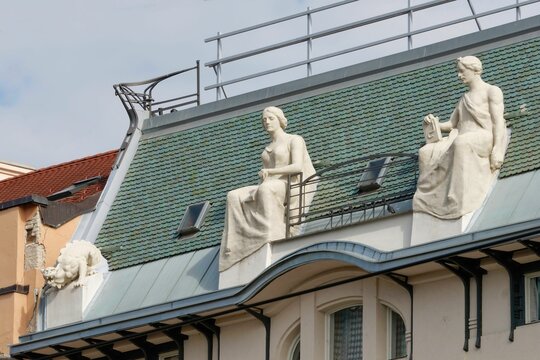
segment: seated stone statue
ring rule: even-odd
[[[95,273],[94,268],[100,262],[102,257],[99,249],[90,242],[81,240],[75,240],[62,248],[55,267],[48,267],[42,270],[43,275],[48,285],[60,289],[77,279],[75,286],[83,286],[86,277]]]
[[[264,109],[262,116],[262,124],[271,139],[271,143],[267,145],[261,155],[263,166],[258,174],[261,181],[259,185],[249,186],[228,192],[224,231],[222,239],[220,258],[220,271],[225,270],[231,266],[254,252],[270,241],[284,238],[286,234],[287,179],[289,175],[293,175],[291,181],[296,184],[299,180],[299,173],[305,179],[315,173],[312,163],[308,154],[304,140],[301,136],[288,134],[284,130],[287,125],[287,120],[282,110],[276,107],[269,107]],[[310,189],[303,202],[303,206],[309,206],[312,198],[314,189]],[[298,209],[298,196],[292,198],[290,209]]]
[[[424,128],[427,144],[419,150],[419,172],[418,187],[413,200],[413,210],[423,212],[442,219],[456,219],[479,208],[483,203],[493,179],[492,174],[502,166],[506,147],[506,131],[504,114],[503,95],[499,88],[481,80],[482,64],[478,58],[469,56],[457,59],[458,78],[469,87],[469,91],[462,96],[448,121],[438,124],[438,118],[429,113],[424,119]],[[451,132],[447,138],[441,138],[438,129],[443,132]]]

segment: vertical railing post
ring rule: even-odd
[[[312,39],[308,36],[311,34],[312,28],[312,18],[311,14],[310,7],[307,7],[307,33],[308,37],[307,44],[307,77],[311,76],[312,72],[312,65],[310,61],[312,49]]]
[[[221,86],[219,85],[221,81],[221,64],[219,61],[215,67],[216,77],[216,84],[218,85],[216,88],[216,100],[220,100],[222,91]],[[222,43],[220,35],[220,31],[217,34],[217,58],[218,62],[221,58],[222,54]]]
[[[408,0],[408,6],[409,10],[408,15],[408,34],[409,32],[408,39],[408,50],[411,50],[413,46],[413,42],[412,35],[410,35],[410,34],[412,30],[413,14],[412,10],[410,10],[411,4],[411,0]]]
[[[197,106],[201,105],[200,104],[200,60],[197,60],[196,63],[196,67],[197,75],[196,73],[197,81],[197,92],[196,90],[197,96]]]
[[[521,19],[521,7],[519,5],[519,0],[516,0],[516,21],[522,20]]]

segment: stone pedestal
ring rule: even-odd
[[[226,270],[220,273],[219,280],[219,289],[223,289],[245,284],[251,281],[258,275],[263,272],[265,268],[271,264],[271,244],[266,244],[254,253],[235,264]]]
[[[103,280],[103,274],[99,273],[86,277],[86,285],[77,287],[72,283],[61,289],[53,289],[49,291],[44,299],[46,303],[44,318],[45,317],[44,325],[45,329],[56,327],[67,324],[82,321],[84,312],[86,308],[99,288]]]
[[[459,219],[449,220],[443,220],[422,212],[414,212],[413,215],[411,241],[411,246],[418,245],[458,235],[465,232],[472,219],[474,212],[466,214]]]

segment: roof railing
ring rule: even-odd
[[[148,111],[150,116],[161,115],[167,111],[174,111],[181,107],[184,107],[193,104],[200,105],[200,63],[198,59],[195,66],[177,71],[148,80],[136,82],[122,83],[114,85],[115,95],[119,97],[130,119],[136,115],[136,109]],[[153,96],[154,89],[164,81],[188,72],[196,72],[196,88],[194,92],[182,96],[156,101]]]
[[[487,16],[514,9],[516,13],[516,21],[521,19],[521,8],[540,1],[540,0],[530,0],[524,1],[516,0],[516,3],[476,14],[471,0],[467,0],[472,15],[463,17],[414,30],[412,29],[413,19],[413,13],[457,1],[455,0],[435,0],[412,6],[410,0],[407,7],[377,16],[324,30],[312,34],[312,14],[352,3],[359,0],[346,0],[314,9],[309,8],[305,11],[295,14],[223,34],[218,32],[216,36],[205,39],[206,43],[215,41],[217,46],[217,58],[204,64],[206,66],[212,68],[216,76],[216,82],[204,88],[206,90],[216,89],[216,101],[226,96],[224,86],[234,84],[306,65],[307,76],[312,75],[312,63],[343,55],[401,39],[407,39],[407,45],[409,50],[413,48],[413,36],[469,21],[475,20],[478,30],[482,30],[478,19]],[[401,16],[407,16],[408,22],[407,31],[397,35],[318,56],[312,58],[313,40],[326,37],[335,34],[392,19]],[[223,39],[267,27],[273,25],[290,21],[305,16],[307,26],[305,35],[233,55],[223,57]],[[222,77],[222,65],[296,45],[306,43],[307,51],[305,60],[297,61],[281,66],[224,81]]]
[[[296,183],[289,180],[287,194],[288,198],[286,216],[286,238],[303,233],[323,230],[366,221],[410,210],[410,202],[416,190],[418,175],[417,155],[405,153],[387,153],[372,155],[349,160],[325,167],[313,175]]]

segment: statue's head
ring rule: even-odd
[[[63,270],[59,268],[55,267],[48,267],[41,270],[41,271],[46,282],[48,284],[55,287],[60,288],[64,285],[65,285],[65,279]]]
[[[463,66],[463,67],[472,71],[477,75],[481,75],[483,70],[482,64],[480,60],[477,57],[473,56],[463,56],[465,57],[461,57],[457,58],[457,64],[459,64]]]
[[[285,116],[283,111],[279,108],[274,106],[269,106],[271,107],[266,107],[263,111],[263,116],[265,112],[266,113],[270,113],[277,117],[279,121],[281,129],[285,129],[287,126],[287,120]]]

